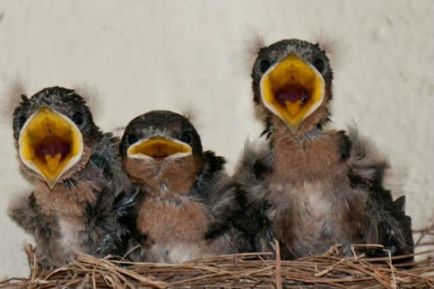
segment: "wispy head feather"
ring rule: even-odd
[[[335,72],[338,70],[337,68],[344,63],[348,56],[347,54],[349,50],[347,47],[348,46],[345,42],[343,37],[339,37],[339,38],[335,36],[327,35],[323,32],[319,32],[310,39],[315,43],[318,43],[321,48],[326,52],[327,56],[330,60],[332,67]]]
[[[80,95],[83,98],[87,105],[92,111],[92,112],[94,119],[98,119],[98,116],[100,112],[99,110],[102,106],[101,99],[102,99],[97,89],[91,86],[86,83],[82,83],[84,84],[77,85],[73,87],[72,88],[76,94]]]
[[[15,108],[22,104],[27,100],[28,101],[24,87],[21,81],[17,80],[5,86],[4,90],[0,91],[1,107],[0,111],[1,115],[0,119],[4,122],[8,122],[12,119]]]
[[[196,107],[190,104],[189,104],[180,109],[180,114],[181,114],[189,120],[196,129],[201,126],[200,116],[199,109]]]
[[[266,42],[264,36],[256,30],[250,27],[247,32],[245,37],[243,50],[243,58],[242,56],[243,64],[243,68],[249,72],[251,71],[252,67],[257,56],[261,48],[265,47],[266,46]]]

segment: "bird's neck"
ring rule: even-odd
[[[274,128],[270,136],[273,165],[273,176],[278,180],[282,180],[285,182],[293,183],[319,181],[325,178],[333,177],[337,174],[340,174],[343,168],[342,163],[338,154],[338,135],[333,131],[325,132],[317,128],[308,132],[303,135],[293,135],[286,126],[281,122],[280,124],[276,123]]]
[[[67,218],[81,218],[85,212],[87,205],[96,201],[97,197],[94,187],[90,183],[83,181],[76,182],[71,185],[65,182],[58,184],[54,188],[50,188],[45,182],[41,181],[36,183],[35,190],[35,196],[37,204],[39,205],[44,213],[48,215],[56,215],[61,217],[63,216]]]
[[[101,170],[96,167],[90,160],[91,156],[91,148],[85,147],[82,157],[79,162],[64,174],[54,186],[49,186],[47,182],[39,176],[33,174],[32,180],[35,186],[35,196],[38,203],[46,214],[51,214],[71,216],[82,216],[87,205],[95,202],[98,197],[99,192],[101,192],[106,185],[106,180],[103,175]]]
[[[284,121],[277,116],[273,114],[269,114],[267,124],[268,122],[268,130],[271,135],[284,136],[285,138],[289,138],[299,142],[308,141],[314,138],[322,133],[324,127],[330,120],[330,114],[327,107],[327,104],[323,104],[314,112],[310,116],[306,118],[295,132],[291,131]]]
[[[155,197],[171,197],[186,194],[190,191],[194,184],[200,171],[203,167],[202,161],[192,155],[178,160],[158,161],[148,161],[136,162],[136,160],[127,160],[125,165],[130,176],[134,179],[136,183],[144,185],[149,188],[149,195]]]
[[[278,117],[273,115],[271,118],[271,125],[270,138],[273,143],[276,143],[283,139],[287,140],[287,141],[299,143],[308,142],[312,141],[319,137],[320,137],[324,134],[322,128],[314,124],[303,124],[297,132],[292,132],[284,122]]]

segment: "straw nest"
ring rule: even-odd
[[[248,253],[232,255],[226,255],[178,264],[134,263],[108,257],[102,259],[87,255],[79,254],[76,260],[68,265],[45,272],[38,267],[33,247],[28,244],[25,248],[29,261],[31,274],[28,278],[13,278],[0,282],[0,288],[84,288],[224,288],[381,288],[395,289],[400,288],[434,288],[434,250],[426,249],[434,246],[434,226],[426,229],[415,231],[415,242],[418,253],[414,254],[417,261],[398,265],[392,265],[393,260],[408,258],[410,256],[400,256],[381,258],[367,258],[362,254],[358,254],[355,248],[353,257],[345,258],[339,257],[339,246],[332,247],[329,251],[320,256],[313,256],[291,261],[280,260],[278,249],[276,253],[276,258],[270,259],[270,254],[264,253]],[[379,246],[377,245],[362,245],[366,246]]]

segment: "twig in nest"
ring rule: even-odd
[[[282,271],[281,265],[280,246],[279,242],[276,240],[274,240],[275,245],[276,257],[276,268],[275,272],[276,286],[277,289],[283,289],[282,282],[281,270]]]

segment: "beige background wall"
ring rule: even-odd
[[[151,109],[161,108],[178,110],[193,109],[196,113],[196,124],[202,136],[205,148],[210,148],[227,157],[231,169],[237,159],[245,139],[258,137],[261,126],[254,117],[249,77],[251,62],[248,57],[249,42],[258,34],[268,43],[284,38],[296,37],[333,43],[335,74],[335,96],[333,107],[335,125],[341,128],[354,121],[363,133],[371,137],[390,158],[408,197],[408,211],[413,216],[415,227],[422,227],[431,218],[434,205],[434,138],[432,115],[434,111],[434,14],[433,1],[342,1],[175,1],[76,1],[36,1],[0,0],[0,97],[3,108],[11,105],[11,88],[18,82],[29,95],[47,86],[58,85],[74,88],[86,88],[91,96],[97,122],[104,130],[112,130],[125,124],[136,115]],[[0,173],[0,277],[27,274],[26,260],[21,250],[23,242],[32,239],[10,222],[6,215],[7,202],[12,196],[30,191],[30,187],[19,174],[13,146],[10,119],[5,112],[0,120]]]

